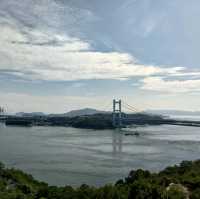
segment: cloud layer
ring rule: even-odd
[[[155,66],[149,66],[138,64],[132,56],[126,53],[114,52],[103,52],[95,51],[88,42],[65,35],[56,34],[51,32],[37,30],[24,27],[23,32],[18,30],[16,26],[11,26],[7,24],[3,24],[0,32],[2,36],[0,39],[0,45],[4,47],[0,49],[1,54],[0,65],[1,73],[10,73],[25,78],[45,80],[53,80],[64,81],[86,79],[122,79],[137,76],[146,76],[158,74],[175,74],[183,69],[179,67],[167,68],[162,68]]]
[[[164,78],[160,77],[149,77],[142,80],[143,84],[142,89],[147,90],[157,91],[166,93],[182,93],[195,92],[199,92],[200,90],[200,79],[192,80],[165,80]]]
[[[131,55],[127,53],[113,51],[105,52],[94,49],[89,41],[79,39],[70,35],[70,30],[64,30],[64,28],[81,26],[79,20],[81,16],[87,21],[95,20],[95,15],[88,10],[75,8],[65,5],[65,7],[53,0],[44,0],[39,4],[29,0],[25,2],[21,0],[17,1],[1,1],[0,18],[0,23],[1,27],[0,32],[1,36],[0,41],[0,74],[11,74],[21,78],[30,79],[48,80],[65,81],[85,79],[125,79],[137,76],[141,77],[146,76],[166,74],[177,74],[184,69],[179,67],[166,68],[157,66],[138,64],[137,60]],[[66,23],[67,16],[69,18]],[[74,23],[72,27],[72,22]]]

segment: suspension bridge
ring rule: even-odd
[[[0,120],[2,120],[6,118],[5,115],[5,111],[6,113],[5,108],[1,107],[0,107]]]
[[[172,119],[168,117],[161,115],[155,114],[148,111],[148,112],[144,110],[141,110],[120,99],[119,100],[113,99],[112,104],[112,123],[114,127],[119,128],[123,127],[127,125],[135,124],[142,125],[146,124],[153,125],[158,125],[165,124],[176,125],[191,126],[200,127],[200,121],[194,121],[180,120]],[[109,106],[111,107],[111,103]]]
[[[39,116],[20,116],[22,117],[6,114],[5,108],[0,107],[0,121],[6,121],[7,124],[9,120],[13,121],[10,123],[19,124],[32,123],[35,125],[61,125],[66,126],[67,124],[71,124],[75,119],[75,123],[78,124],[77,121],[80,122],[79,127],[94,128],[93,122],[97,123],[96,124],[95,128],[111,128],[111,126],[117,128],[121,128],[126,126],[135,124],[138,125],[142,125],[146,124],[151,125],[156,125],[165,124],[176,125],[195,126],[200,127],[200,121],[188,121],[184,120],[184,121],[167,118],[160,115],[156,115],[136,108],[123,100],[119,99],[119,100],[114,99],[108,103],[105,107],[101,107],[101,113],[98,117],[92,114],[88,115],[81,115],[81,119],[76,117],[71,119],[64,115],[54,114],[54,116],[49,115]],[[110,121],[112,121],[112,125],[110,125]],[[85,120],[81,120],[84,118],[85,116]]]
[[[162,120],[162,117],[160,116],[156,116],[148,112],[148,113],[142,110],[140,110],[125,102],[120,99],[118,100],[114,99],[113,101],[112,120],[113,126],[118,128],[122,127],[126,124],[131,123],[137,123],[140,121],[145,119],[146,121],[148,118],[148,122],[154,122],[154,123]]]

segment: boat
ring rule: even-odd
[[[128,136],[139,136],[140,135],[139,132],[129,132],[131,133],[126,133],[123,135]]]

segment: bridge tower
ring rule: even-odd
[[[113,126],[116,127],[121,127],[122,125],[122,119],[121,106],[122,108],[121,104],[121,100],[115,100],[114,98],[113,103]]]
[[[5,113],[5,109],[2,107],[0,107],[0,115],[3,115]]]
[[[5,116],[5,109],[2,107],[0,107],[0,119],[4,118]]]

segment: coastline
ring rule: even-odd
[[[112,119],[112,114],[96,114],[94,115],[88,115],[72,117],[61,117],[55,116],[51,117],[47,116],[37,116],[25,117],[9,116],[5,119],[3,121],[6,125],[17,126],[54,126],[71,127],[83,129],[105,130],[114,129],[117,127],[113,126]],[[200,121],[193,120],[177,119],[166,118],[162,116],[157,115],[137,114],[133,114],[135,115],[130,115],[126,116],[126,120],[123,121],[122,127],[133,125],[174,125],[187,126],[200,127]]]

